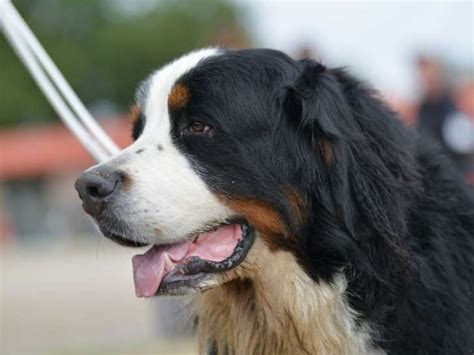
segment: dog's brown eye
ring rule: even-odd
[[[189,132],[196,133],[205,133],[209,131],[211,127],[199,121],[192,121],[188,127]]]

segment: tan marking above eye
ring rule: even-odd
[[[185,86],[181,84],[176,84],[173,88],[170,93],[168,99],[168,104],[171,110],[178,110],[184,108],[187,104],[188,103],[191,96],[190,89]]]
[[[130,107],[129,114],[129,119],[132,125],[136,123],[140,118],[140,112],[141,110],[139,105],[138,104],[134,104],[134,105]]]

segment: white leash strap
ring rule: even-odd
[[[0,0],[0,26],[7,40],[32,76],[57,113],[66,125],[97,161],[101,162],[106,160],[120,150],[101,127],[96,122],[73,91],[31,30],[13,5],[10,0]]]

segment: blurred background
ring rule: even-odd
[[[131,143],[127,115],[137,84],[152,71],[174,58],[193,49],[210,45],[221,45],[234,48],[269,47],[282,50],[296,58],[313,57],[330,66],[345,66],[378,89],[406,123],[426,132],[436,138],[451,157],[468,183],[474,184],[474,46],[473,1],[374,2],[217,1],[101,0],[13,0],[15,4],[79,96],[111,136],[123,147]],[[95,163],[64,126],[0,34],[0,247],[1,253],[0,322],[0,354],[183,354],[195,352],[191,325],[188,319],[188,301],[135,299],[130,257],[138,251],[115,246],[100,235],[82,210],[73,183],[80,171]]]

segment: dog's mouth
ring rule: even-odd
[[[207,231],[198,233],[180,242],[167,245],[155,245],[144,254],[134,256],[132,260],[136,297],[152,297],[156,295],[181,295],[204,290],[216,285],[209,281],[212,277],[211,273],[222,272],[235,268],[244,260],[254,240],[254,230],[247,222],[232,222],[217,225]]]

